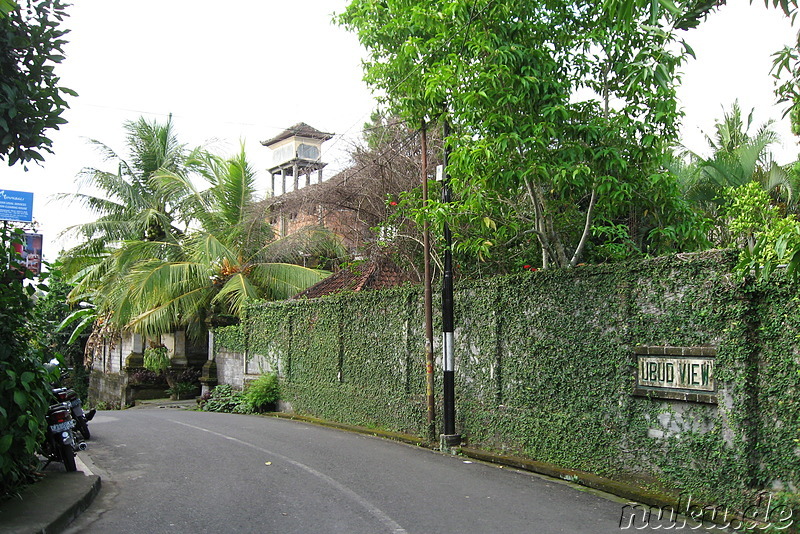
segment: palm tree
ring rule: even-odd
[[[330,233],[321,229],[310,229],[275,241],[265,215],[254,211],[255,190],[254,173],[242,148],[235,157],[223,159],[203,151],[196,151],[187,161],[187,168],[201,176],[211,185],[207,190],[197,190],[188,173],[163,171],[151,178],[151,185],[163,196],[173,199],[191,230],[177,240],[131,240],[113,254],[114,267],[109,273],[122,274],[121,280],[115,276],[106,276],[101,287],[106,309],[113,310],[112,319],[117,325],[150,336],[185,328],[191,334],[201,335],[207,321],[218,315],[240,316],[245,302],[252,299],[274,299],[287,298],[323,279],[328,272],[297,265],[305,254],[341,254],[342,246]]]
[[[128,161],[108,146],[96,140],[92,140],[106,160],[116,162],[116,173],[87,167],[79,174],[81,187],[91,187],[100,194],[78,193],[57,195],[57,199],[80,203],[98,216],[95,221],[70,227],[64,232],[78,235],[83,241],[65,254],[65,273],[73,275],[98,267],[114,248],[126,240],[176,241],[185,230],[176,226],[176,207],[174,201],[152,185],[151,178],[160,171],[182,172],[185,166],[186,153],[185,146],[179,143],[170,117],[164,125],[142,119],[125,123],[127,149],[131,155]]]
[[[712,156],[705,158],[688,150],[689,164],[685,163],[679,154],[669,167],[676,177],[684,197],[695,205],[710,220],[725,221],[723,210],[730,200],[728,191],[756,182],[769,193],[775,205],[780,205],[783,211],[790,211],[798,205],[798,184],[785,169],[773,161],[770,147],[779,140],[770,122],[765,123],[753,134],[749,133],[753,123],[753,111],[744,119],[738,102],[734,102],[730,112],[724,112],[722,120],[715,123],[715,133],[713,137],[707,135],[706,139],[713,152]],[[709,237],[718,246],[728,246],[734,239],[727,224],[717,224]]]
[[[729,112],[724,113],[722,121],[716,122],[715,127],[716,132],[713,138],[707,135],[706,139],[714,154],[709,159],[690,152],[694,164],[683,176],[684,191],[687,198],[703,205],[712,211],[722,203],[721,193],[727,188],[739,187],[753,181],[759,182],[778,201],[793,205],[797,200],[797,185],[791,181],[787,170],[773,162],[770,146],[779,141],[777,134],[772,128],[772,121],[764,123],[753,136],[748,133],[753,123],[753,111],[748,115],[746,123],[743,119],[741,110],[737,100]]]

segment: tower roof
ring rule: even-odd
[[[323,142],[332,138],[334,134],[320,131],[303,122],[301,122],[294,125],[272,138],[261,142],[262,145],[268,147],[281,141],[289,138],[295,136],[303,137],[322,140]]]

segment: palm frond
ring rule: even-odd
[[[191,291],[177,295],[145,310],[133,317],[127,322],[126,327],[147,336],[156,336],[173,331],[178,328],[191,327],[202,315],[202,311],[208,307],[208,292],[203,288],[196,288]]]
[[[227,313],[240,317],[246,301],[261,298],[261,291],[245,276],[240,272],[229,279],[211,301],[214,305],[221,305]]]
[[[784,201],[788,206],[792,206],[797,203],[798,197],[797,183],[792,180],[790,175],[785,168],[772,161],[765,178],[765,188],[770,192],[774,193],[776,197]]]
[[[216,235],[206,232],[202,232],[190,237],[187,241],[186,245],[189,251],[189,255],[194,261],[210,266],[220,266],[224,262],[235,265],[240,263],[239,252],[235,249],[230,248],[227,243],[220,240]]]
[[[255,174],[253,168],[247,160],[243,143],[238,153],[233,157],[225,161],[225,171],[220,178],[220,187],[216,188],[218,207],[224,221],[231,226],[239,225],[244,221],[247,207],[253,202],[255,189]]]
[[[131,121],[124,123],[127,134],[127,143],[132,149],[134,167],[139,170],[138,178],[143,182],[147,180],[160,169],[177,169],[181,167],[185,159],[185,145],[179,143],[175,134],[171,115],[165,124],[160,124],[155,121],[149,122],[142,116],[136,121]]]
[[[195,316],[209,303],[213,291],[208,271],[204,266],[189,262],[166,262],[155,260],[138,262],[125,278],[127,285],[115,307],[117,312],[115,319],[119,324],[129,327],[135,326],[152,332],[159,327],[142,322],[148,317],[157,317],[159,325],[163,325],[166,320],[165,312],[172,313],[172,328],[185,322],[187,318]],[[161,333],[171,331],[167,329]],[[164,312],[160,314],[156,310]]]
[[[329,272],[312,269],[293,264],[281,263],[260,263],[253,266],[251,276],[255,282],[263,289],[262,298],[273,300],[280,300],[289,298],[329,276]]]

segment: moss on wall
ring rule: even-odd
[[[456,427],[472,445],[618,478],[636,476],[735,505],[746,502],[758,488],[795,489],[800,480],[797,440],[800,435],[800,404],[795,395],[800,385],[797,344],[800,337],[800,303],[796,287],[778,282],[768,287],[744,284],[731,274],[735,253],[721,252],[660,258],[632,264],[531,272],[456,286]],[[338,295],[321,299],[252,305],[243,324],[218,330],[217,341],[230,349],[282,359],[284,395],[296,411],[332,420],[425,436],[426,426],[422,289],[408,288]],[[717,405],[633,396],[634,346],[716,346]],[[441,374],[437,363],[437,398],[441,389]]]

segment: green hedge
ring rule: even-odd
[[[800,303],[796,287],[779,281],[767,286],[745,284],[731,273],[737,257],[733,251],[661,258],[631,264],[533,272],[456,285],[456,428],[472,445],[618,478],[632,477],[736,505],[744,503],[760,488],[794,490],[800,483],[798,444],[800,420],[798,345],[800,337]],[[231,350],[282,358],[282,396],[299,412],[341,422],[426,436],[426,421],[422,289],[408,288],[338,295],[314,300],[252,305],[243,324],[219,330],[217,341]],[[635,346],[711,346],[715,348],[719,405],[671,401],[632,396]],[[441,374],[437,365],[437,397],[440,403]]]

